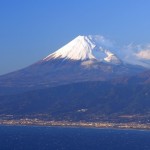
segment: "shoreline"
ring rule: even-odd
[[[106,122],[89,122],[81,121],[77,122],[67,121],[57,121],[51,120],[53,121],[48,121],[36,119],[29,119],[25,118],[27,119],[10,120],[0,120],[0,125],[3,126],[31,126],[52,127],[64,127],[69,128],[67,127],[78,128],[85,128],[108,129],[113,129],[130,130],[141,130],[150,131],[150,123],[142,123],[132,122],[124,123]]]

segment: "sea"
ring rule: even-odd
[[[0,126],[0,150],[150,150],[150,131],[142,130],[131,130],[111,129],[88,128],[87,128],[58,127],[50,127],[30,126]]]

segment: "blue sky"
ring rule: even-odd
[[[11,71],[16,70],[29,65],[41,59],[50,53],[56,50],[74,38],[79,35],[99,34],[109,38],[115,42],[120,45],[125,45],[131,43],[139,43],[141,44],[150,43],[150,1],[148,0],[80,0],[0,0],[0,74],[4,74]]]

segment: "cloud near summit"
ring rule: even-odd
[[[137,57],[141,59],[150,60],[150,47],[149,49],[145,49],[140,51],[137,53],[136,54]]]
[[[122,59],[128,63],[130,63],[144,66],[145,67],[150,68],[150,44],[140,45],[142,44],[132,44],[134,43],[127,45],[123,47],[121,51],[123,59],[122,57]]]
[[[101,35],[96,35],[92,36],[94,35],[89,35],[89,38],[95,41],[97,42],[95,43],[100,43],[98,44],[107,48],[113,47],[114,45],[113,41]]]
[[[93,35],[95,36],[89,35],[89,39],[90,38],[101,46],[105,49],[108,49],[112,51],[121,59],[125,62],[131,64],[140,65],[145,67],[150,68],[150,44],[136,44],[132,43],[127,45],[121,46],[121,45],[119,46],[116,42],[111,40],[107,38],[102,35]]]

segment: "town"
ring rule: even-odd
[[[37,119],[31,119],[25,118],[23,119],[16,119],[8,120],[6,119],[0,120],[0,125],[12,125],[10,126],[18,125],[23,126],[21,125],[30,126],[52,126],[69,127],[82,127],[103,128],[107,128],[130,129],[142,129],[149,130],[150,128],[150,123],[140,123],[134,122],[124,123],[120,123],[100,122],[89,122],[81,121],[77,122],[67,121],[57,121],[51,120],[53,121],[48,121]]]

